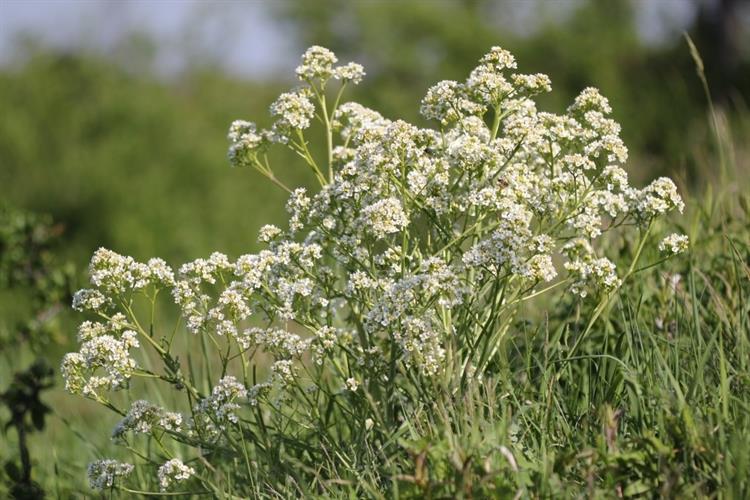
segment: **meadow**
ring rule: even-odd
[[[317,45],[307,49],[294,72],[295,84],[245,84],[208,72],[168,85],[114,70],[103,61],[39,53],[17,71],[3,74],[3,105],[11,111],[0,123],[7,200],[0,213],[2,309],[2,433],[0,495],[16,498],[60,498],[166,496],[233,498],[524,498],[581,497],[747,498],[750,494],[750,198],[747,112],[715,102],[699,48],[689,41],[683,46],[702,108],[690,127],[690,146],[664,145],[655,158],[633,131],[639,120],[584,82],[572,95],[556,96],[555,82],[499,47],[482,46],[464,70],[421,82],[406,111],[382,72],[370,81],[367,69]],[[57,182],[49,182],[49,165],[55,165]]]

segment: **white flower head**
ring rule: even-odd
[[[327,48],[318,45],[309,47],[302,56],[300,65],[296,68],[295,72],[300,80],[307,82],[319,81],[323,83],[333,76],[333,66],[338,60],[335,54]]]
[[[357,63],[352,62],[345,65],[334,68],[333,74],[334,78],[346,82],[350,82],[356,85],[360,83],[365,75],[365,72],[363,66]]]
[[[666,177],[661,177],[655,180],[644,189],[639,191],[635,190],[629,194],[631,201],[633,210],[641,220],[649,220],[653,218],[664,214],[671,210],[676,209],[682,214],[685,205],[681,198],[673,181]]]
[[[353,392],[356,392],[359,386],[359,382],[353,377],[351,377],[346,380],[346,383],[347,389]]]
[[[576,97],[573,104],[569,107],[569,111],[584,113],[588,111],[596,111],[604,114],[608,114],[612,112],[608,99],[600,94],[599,90],[593,87],[587,87]]]
[[[118,439],[122,437],[129,431],[146,434],[151,433],[154,428],[158,428],[168,431],[176,431],[180,430],[182,423],[182,415],[174,412],[169,412],[156,405],[144,400],[139,400],[132,403],[131,408],[123,419],[118,423],[113,432],[113,438]]]
[[[289,129],[294,130],[300,130],[307,129],[310,125],[315,113],[315,107],[310,98],[309,91],[303,89],[293,92],[282,93],[271,106],[270,111],[272,115],[278,119],[274,126],[282,134]]]
[[[129,475],[133,472],[134,468],[133,464],[119,462],[111,459],[102,459],[89,464],[87,471],[90,486],[94,489],[101,490],[113,487],[116,481]]]
[[[235,411],[240,410],[240,405],[236,402],[247,398],[247,388],[233,376],[224,376],[213,389],[210,396],[202,400],[196,408],[196,413],[202,414],[207,416],[213,424],[221,426],[228,422],[235,424],[240,421]]]
[[[515,58],[510,52],[497,46],[493,46],[488,53],[483,56],[480,60],[480,63],[493,66],[498,71],[502,71],[508,69],[515,69],[517,65]]]
[[[260,229],[258,239],[261,242],[268,243],[272,241],[282,234],[281,229],[274,225],[269,224],[265,225]]]
[[[228,154],[229,161],[232,166],[244,166],[249,158],[269,144],[271,138],[267,132],[257,130],[256,123],[241,120],[235,120],[231,125],[227,136],[230,143]]]
[[[72,304],[73,309],[81,312],[86,310],[96,312],[100,312],[110,301],[107,297],[98,290],[90,289],[81,289],[76,292],[73,297]]]
[[[535,95],[540,93],[552,91],[551,82],[548,76],[540,73],[540,74],[525,75],[523,74],[515,74],[511,76],[511,80],[517,91],[527,96]]]
[[[158,470],[158,478],[161,491],[166,491],[173,483],[188,480],[191,476],[195,475],[195,469],[186,465],[179,458],[174,458],[163,464]]]
[[[659,251],[674,255],[681,253],[687,250],[689,245],[689,238],[685,235],[674,233],[664,238],[659,244],[658,247]]]
[[[420,112],[424,118],[437,120],[444,125],[449,124],[458,120],[465,116],[481,114],[484,110],[484,106],[471,100],[467,93],[467,88],[459,82],[448,80],[440,82],[429,88],[421,103]]]
[[[409,221],[403,209],[400,201],[395,198],[386,198],[367,206],[363,211],[363,220],[367,227],[379,238],[384,238],[390,234],[397,233],[407,226]]]

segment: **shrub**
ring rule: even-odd
[[[75,294],[74,307],[92,316],[79,327],[80,350],[64,357],[62,368],[68,391],[96,401],[122,416],[113,436],[133,455],[127,463],[106,458],[90,466],[91,486],[135,492],[209,493],[219,497],[310,495],[406,495],[515,494],[537,481],[523,470],[533,453],[523,437],[537,423],[508,415],[513,383],[510,358],[528,359],[542,354],[538,343],[513,343],[525,322],[536,322],[560,303],[577,303],[583,326],[557,362],[570,363],[622,286],[644,268],[638,264],[661,216],[684,205],[672,181],[661,177],[641,190],[630,186],[623,166],[628,156],[606,99],[593,88],[585,89],[562,116],[536,110],[533,97],[551,89],[547,76],[517,74],[513,55],[495,46],[463,82],[443,81],[428,89],[420,112],[437,126],[426,130],[341,99],[345,88],[360,81],[365,73],[357,63],[338,66],[335,54],[321,47],[310,47],[296,71],[302,86],[282,95],[270,107],[276,123],[266,131],[247,121],[234,121],[229,130],[229,159],[233,166],[253,168],[289,193],[289,228],[263,227],[259,237],[267,249],[232,260],[220,253],[182,265],[175,274],[161,258],[142,263],[103,248],[96,252],[90,263],[91,287]],[[289,189],[277,177],[266,152],[276,144],[293,150],[321,184],[317,193]],[[322,123],[327,156],[315,159],[307,146],[314,121]],[[671,235],[660,245],[670,255],[688,246],[683,236]],[[176,304],[181,320],[169,329],[160,318],[168,316],[166,294]],[[626,266],[618,270],[612,253]]]

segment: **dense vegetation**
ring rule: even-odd
[[[362,35],[332,28],[332,16],[311,13],[303,2],[284,13],[307,41],[324,43],[367,65],[367,83],[353,92],[352,97],[383,112],[386,118],[404,117],[424,127],[416,102],[438,78],[463,78],[489,46],[499,42],[515,51],[524,70],[550,73],[555,91],[539,98],[541,109],[559,112],[589,83],[608,96],[632,154],[627,166],[634,185],[644,186],[663,172],[675,176],[686,204],[685,213],[660,224],[659,231],[686,233],[691,239],[688,252],[627,279],[604,308],[564,293],[525,302],[512,323],[513,334],[481,380],[472,381],[457,397],[437,392],[432,405],[413,406],[413,417],[390,436],[376,430],[383,455],[366,439],[337,441],[318,436],[336,458],[319,461],[321,469],[300,471],[297,479],[314,477],[312,484],[292,484],[283,477],[305,462],[281,445],[272,449],[276,489],[254,490],[263,493],[380,496],[508,495],[697,496],[745,498],[748,494],[749,444],[750,257],[747,138],[750,128],[745,110],[747,63],[740,61],[729,74],[711,54],[711,40],[694,31],[707,71],[696,77],[694,60],[683,40],[664,48],[640,45],[631,24],[594,21],[630,16],[624,1],[609,11],[592,2],[566,23],[543,25],[530,40],[499,35],[476,12],[485,2],[467,2],[472,8],[442,1],[429,10],[419,1],[397,9],[331,2]],[[0,71],[0,195],[24,211],[3,207],[0,232],[2,301],[0,390],[3,402],[0,494],[32,499],[41,492],[64,498],[92,494],[84,478],[88,462],[119,453],[108,432],[121,418],[104,416],[93,404],[64,395],[57,367],[64,352],[74,349],[77,320],[68,309],[74,285],[86,281],[85,263],[97,247],[104,246],[143,261],[156,254],[175,264],[220,250],[234,258],[261,248],[255,236],[265,223],[285,227],[284,204],[288,194],[245,169],[226,169],[226,125],[238,116],[258,117],[262,128],[271,124],[264,110],[281,88],[278,82],[248,83],[198,68],[176,81],[164,81],[98,58],[33,49],[17,65]],[[276,150],[270,154],[278,176],[290,187],[306,186],[312,194],[321,188],[296,154]],[[620,270],[628,269],[634,248],[630,238],[608,238],[606,254]],[[639,261],[645,265],[661,260],[655,243],[647,247]],[[709,108],[700,76],[707,76],[716,109]],[[325,157],[325,142],[310,141],[312,157]],[[213,385],[203,379],[196,390],[206,395]],[[160,486],[145,475],[142,484],[157,492]],[[315,125],[310,133],[320,139],[323,128]],[[163,325],[176,317],[166,312]],[[595,314],[595,328],[585,328]]]

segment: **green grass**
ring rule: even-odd
[[[321,479],[307,488],[293,487],[279,494],[338,496],[441,498],[453,495],[480,498],[489,495],[535,497],[566,496],[614,497],[618,496],[746,498],[750,493],[750,371],[750,235],[748,194],[732,183],[688,197],[688,208],[679,225],[692,239],[690,253],[642,273],[626,284],[571,357],[571,348],[587,325],[580,319],[592,316],[586,305],[564,298],[556,303],[532,304],[506,338],[502,362],[491,366],[484,380],[474,380],[464,394],[443,394],[435,401],[420,408],[393,433],[391,445],[381,450],[371,447],[366,439],[321,442],[332,459],[303,474]],[[88,495],[84,467],[89,460],[117,450],[107,439],[114,416],[103,417],[92,405],[64,395],[58,387],[44,397],[54,409],[47,431],[31,436],[34,477],[52,497],[70,498]],[[15,435],[8,431],[2,453],[4,460],[14,456]],[[389,478],[387,492],[379,482],[384,474]],[[643,263],[659,257],[645,254]],[[673,286],[674,274],[682,278]]]

